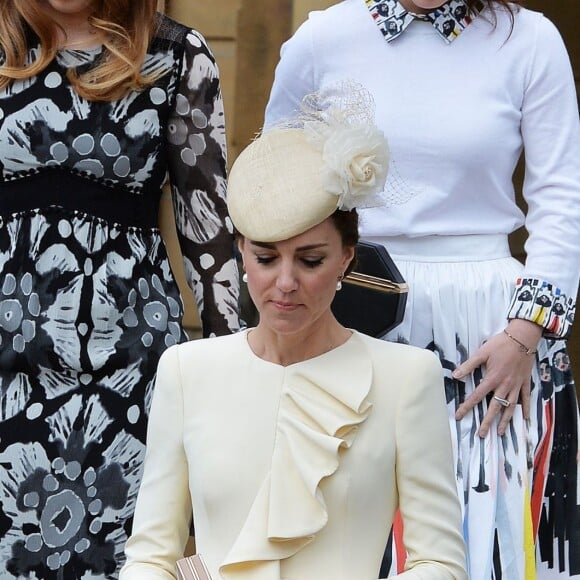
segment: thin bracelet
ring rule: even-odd
[[[519,346],[521,352],[525,353],[527,355],[533,355],[537,354],[538,351],[535,349],[531,349],[529,348],[524,344],[508,332],[507,329],[502,330],[508,338],[514,342]]]

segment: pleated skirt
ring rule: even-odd
[[[430,349],[438,355],[444,370],[446,398],[449,414],[458,493],[463,505],[463,530],[468,549],[469,580],[529,580],[555,578],[580,578],[580,525],[578,451],[578,404],[565,341],[543,339],[539,345],[532,376],[531,417],[527,422],[518,403],[508,430],[501,438],[493,428],[483,440],[477,433],[488,404],[485,399],[459,423],[454,417],[457,407],[474,389],[485,374],[485,368],[480,368],[461,381],[453,379],[451,373],[489,338],[503,330],[516,279],[521,275],[523,267],[510,253],[507,235],[472,235],[371,239],[385,245],[410,287],[403,323],[384,338]],[[381,572],[381,578],[402,571],[405,558],[401,527],[395,524]]]

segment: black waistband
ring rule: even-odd
[[[58,206],[69,211],[79,211],[106,221],[131,227],[150,228],[157,227],[161,192],[156,194],[131,192],[117,187],[110,187],[100,182],[61,169],[47,169],[15,180],[0,182],[0,215],[6,217],[19,212]]]

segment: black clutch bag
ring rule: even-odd
[[[344,279],[342,289],[338,291],[332,304],[332,311],[339,322],[344,326],[374,337],[381,337],[401,323],[403,319],[408,290],[408,286],[384,246],[366,241],[362,241],[357,244],[357,269]]]

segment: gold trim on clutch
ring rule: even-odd
[[[406,283],[396,283],[390,280],[356,272],[352,272],[344,278],[344,282],[363,287],[384,292],[384,293],[403,294],[408,292],[409,288]]]

